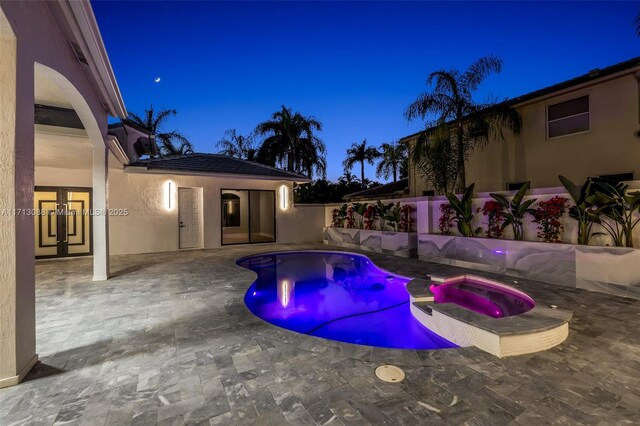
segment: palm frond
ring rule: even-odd
[[[448,117],[452,115],[453,111],[452,105],[455,105],[455,102],[449,94],[443,93],[429,93],[425,92],[420,94],[416,100],[406,108],[404,115],[409,120],[420,118],[424,119],[429,114],[437,114]]]
[[[479,59],[470,66],[463,74],[461,78],[461,85],[470,92],[476,90],[483,81],[492,73],[498,73],[502,70],[503,61],[499,58],[493,55],[489,55]]]
[[[156,116],[150,119],[150,129],[159,129],[170,116],[175,116],[177,113],[175,109],[166,109],[168,110],[163,110],[159,112]]]
[[[128,119],[134,123],[140,126],[146,126],[145,122],[143,121],[141,117],[134,113],[129,111],[128,114]]]

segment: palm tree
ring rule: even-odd
[[[482,82],[492,73],[500,73],[502,66],[502,60],[494,56],[487,56],[475,61],[464,73],[454,69],[431,72],[427,79],[428,84],[435,84],[432,91],[423,93],[405,110],[405,117],[410,120],[436,115],[435,121],[428,124],[423,143],[428,143],[429,136],[433,133],[446,134],[445,140],[449,141],[455,156],[456,190],[461,192],[466,188],[465,174],[466,176],[465,164],[468,157],[477,146],[482,146],[497,137],[503,138],[503,129],[507,128],[518,134],[521,124],[520,115],[505,102],[497,103],[490,101],[483,103],[476,103],[472,96]]]
[[[159,111],[155,111],[152,104],[149,109],[145,109],[143,115],[144,119],[130,111],[127,120],[137,125],[145,128],[152,132],[159,143],[159,147],[160,155],[164,156],[189,154],[194,152],[192,144],[187,138],[177,131],[172,131],[168,132],[161,130],[168,118],[177,114],[176,109],[164,109]]]
[[[419,168],[424,178],[432,184],[434,191],[438,194],[445,194],[454,190],[457,174],[456,163],[456,159],[448,133],[432,133],[427,139],[426,132],[422,132],[419,136],[417,141],[411,152],[412,159],[416,167]]]
[[[396,141],[391,143],[383,143],[380,148],[380,157],[381,159],[376,168],[376,176],[388,179],[391,175],[393,178],[393,182],[396,182],[398,178],[398,173],[399,175],[404,168],[406,171],[407,155],[407,146]]]
[[[316,132],[322,131],[322,124],[313,117],[302,115],[298,112],[293,113],[291,109],[283,105],[280,110],[272,114],[271,119],[259,124],[256,128],[255,133],[264,138],[256,154],[256,160],[272,166],[277,164],[286,165],[286,170],[306,175],[310,178],[316,173],[322,176],[326,176],[326,147],[320,138],[316,136]]]
[[[361,169],[361,182],[364,187],[365,183],[365,177],[364,166],[365,162],[371,165],[373,164],[375,159],[377,159],[380,155],[376,148],[371,146],[367,146],[367,142],[365,138],[361,143],[352,143],[351,147],[347,149],[346,154],[347,156],[343,163],[345,174],[349,174],[350,169],[357,163],[360,163]]]
[[[246,136],[238,134],[235,129],[229,129],[224,133],[224,137],[216,144],[220,149],[219,153],[228,156],[248,160],[252,160],[255,155],[254,142],[252,133]]]

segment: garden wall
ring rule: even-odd
[[[560,221],[565,227],[560,243],[546,243],[537,238],[538,226],[529,215],[525,220],[525,241],[514,241],[510,226],[506,229],[501,239],[460,237],[455,226],[451,230],[453,235],[441,235],[438,226],[441,214],[440,206],[449,202],[443,196],[381,200],[385,203],[409,204],[416,209],[414,215],[417,234],[417,256],[423,260],[494,272],[516,277],[523,277],[573,287],[640,299],[640,249],[612,247],[612,239],[607,235],[593,236],[589,246],[576,245],[578,230],[576,221],[565,214]],[[373,249],[362,243],[362,236],[371,237],[371,230],[332,228],[332,211],[345,203],[325,205],[325,226],[323,231],[325,243],[393,254],[390,250]],[[486,201],[493,200],[488,193],[478,193],[473,200],[473,226],[487,228],[486,217],[480,212],[475,212],[483,207]],[[525,199],[535,198],[539,201],[545,201],[555,196],[570,197],[562,187],[529,190]],[[635,247],[640,246],[640,224],[633,232]],[[640,181],[628,182],[631,191],[640,189]],[[516,192],[499,192],[510,200]],[[605,232],[601,225],[594,225],[594,232]]]

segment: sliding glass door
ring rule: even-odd
[[[275,191],[261,190],[242,190],[222,189],[221,194],[221,213],[222,245],[256,243],[275,242],[276,229],[275,224]]]

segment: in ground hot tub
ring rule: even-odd
[[[511,287],[477,277],[469,276],[461,276],[443,280],[443,282],[430,285],[430,289],[433,294],[435,303],[453,303],[481,314],[496,318],[500,318],[522,314],[532,309],[535,305],[534,300],[525,293]]]
[[[415,319],[432,331],[459,346],[475,346],[499,357],[511,356],[537,352],[548,349],[563,342],[568,337],[568,323],[572,315],[571,311],[536,305],[533,299],[525,293],[508,285],[482,277],[470,275],[463,275],[446,278],[432,277],[414,279],[407,284],[406,288],[411,296],[411,312]]]

